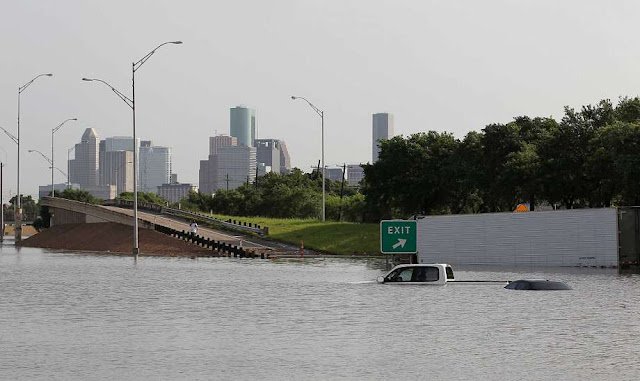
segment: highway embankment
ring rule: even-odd
[[[379,224],[329,221],[323,222],[316,219],[286,219],[255,217],[245,217],[214,215],[215,218],[237,220],[269,227],[269,234],[267,239],[299,246],[302,241],[305,248],[328,254],[349,255],[379,255]]]
[[[130,226],[114,223],[92,223],[90,224],[69,224],[54,226],[30,237],[22,241],[21,246],[66,250],[101,252],[113,254],[122,253],[131,255],[133,239],[133,230]],[[141,255],[158,256],[216,256],[215,252],[148,229],[139,229],[139,245]]]

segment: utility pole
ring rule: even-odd
[[[229,188],[229,176],[227,172],[226,177],[226,189],[228,192]]]
[[[255,184],[255,188],[258,189],[258,166],[256,166]]]
[[[339,208],[338,221],[341,221],[341,214],[343,195],[344,185],[345,181],[346,167],[346,163],[343,163],[343,170],[341,187],[340,196],[340,203]]]

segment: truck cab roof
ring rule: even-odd
[[[403,264],[395,267],[385,275],[378,278],[378,283],[403,284],[422,284],[443,285],[450,281],[454,281],[454,275],[451,266],[447,264]]]

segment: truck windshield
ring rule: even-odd
[[[392,282],[410,282],[412,278],[414,268],[400,268],[395,271],[388,276],[387,281]]]

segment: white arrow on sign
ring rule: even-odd
[[[398,239],[398,242],[391,247],[394,249],[398,248],[396,247],[402,247],[403,249],[407,241],[407,239]]]

